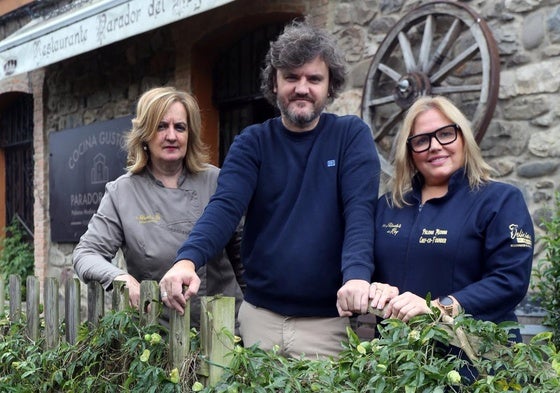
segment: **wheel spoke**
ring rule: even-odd
[[[460,32],[460,21],[457,19],[453,21],[453,22],[450,28],[445,36],[440,43],[433,56],[427,68],[427,73],[430,74],[433,68],[437,65],[439,66],[445,58],[445,56],[454,44]]]
[[[426,19],[426,23],[424,27],[424,31],[421,44],[419,58],[419,64],[421,67],[422,72],[426,73],[428,71],[430,50],[432,45],[433,39],[434,28],[433,21],[433,16],[429,15]]]
[[[478,84],[473,85],[450,86],[444,86],[432,87],[432,93],[434,94],[441,95],[457,93],[476,92],[480,91],[482,89],[482,85]]]
[[[390,96],[381,97],[373,99],[367,101],[366,105],[368,105],[368,107],[372,107],[379,106],[395,102],[395,99],[393,95],[388,95]]]
[[[478,45],[475,43],[464,51],[458,55],[451,61],[444,66],[430,77],[430,81],[432,84],[436,84],[440,82],[448,76],[453,70],[466,62],[474,56],[478,50]]]
[[[392,68],[387,65],[383,63],[379,63],[378,70],[382,72],[392,79],[396,82],[398,82],[402,76],[401,74]]]
[[[379,131],[375,137],[375,140],[378,141],[385,137],[394,126],[399,122],[405,111],[405,109],[400,109],[392,115],[379,129]]]
[[[408,72],[414,71],[416,68],[416,64],[412,50],[410,42],[408,38],[404,32],[399,32],[398,37],[399,43],[401,47],[402,53],[406,68]]]

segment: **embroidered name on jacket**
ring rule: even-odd
[[[382,224],[382,226],[386,231],[386,233],[392,235],[396,236],[398,233],[401,227],[401,225],[400,223],[398,224],[390,222],[386,224]]]
[[[419,244],[447,244],[447,238],[448,230],[442,229],[437,228],[433,229],[424,228],[419,238]]]
[[[161,219],[161,217],[159,213],[151,215],[141,215],[137,216],[137,219],[139,224],[156,223],[160,221]]]
[[[516,224],[510,224],[509,227],[510,233],[510,237],[512,240],[511,247],[532,247],[532,240],[531,235],[525,232]]]

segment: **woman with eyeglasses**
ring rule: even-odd
[[[455,317],[461,310],[475,318],[495,322],[516,321],[515,308],[524,297],[528,288],[532,264],[534,231],[531,218],[521,191],[512,185],[492,180],[490,176],[491,168],[483,159],[469,122],[456,106],[444,97],[420,97],[409,109],[395,141],[394,172],[392,176],[390,192],[380,198],[377,204],[375,242],[375,267],[374,280],[398,287],[400,295],[392,298],[387,307],[385,317],[399,318],[406,321],[419,314],[432,312],[426,301],[428,297],[443,312]],[[512,331],[515,340],[521,341],[519,329]]]

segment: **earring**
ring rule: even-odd
[[[148,151],[148,149],[147,144],[146,146],[144,143],[143,148],[144,151]]]

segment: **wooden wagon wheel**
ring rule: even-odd
[[[499,55],[496,43],[488,26],[480,16],[464,4],[444,0],[426,3],[412,10],[396,23],[381,43],[370,65],[362,97],[362,117],[371,127],[382,162],[382,169],[387,173],[391,172],[390,162],[393,138],[407,110],[417,97],[425,95],[444,95],[453,101],[471,121],[477,142],[480,142],[492,117],[497,101],[499,85]]]

